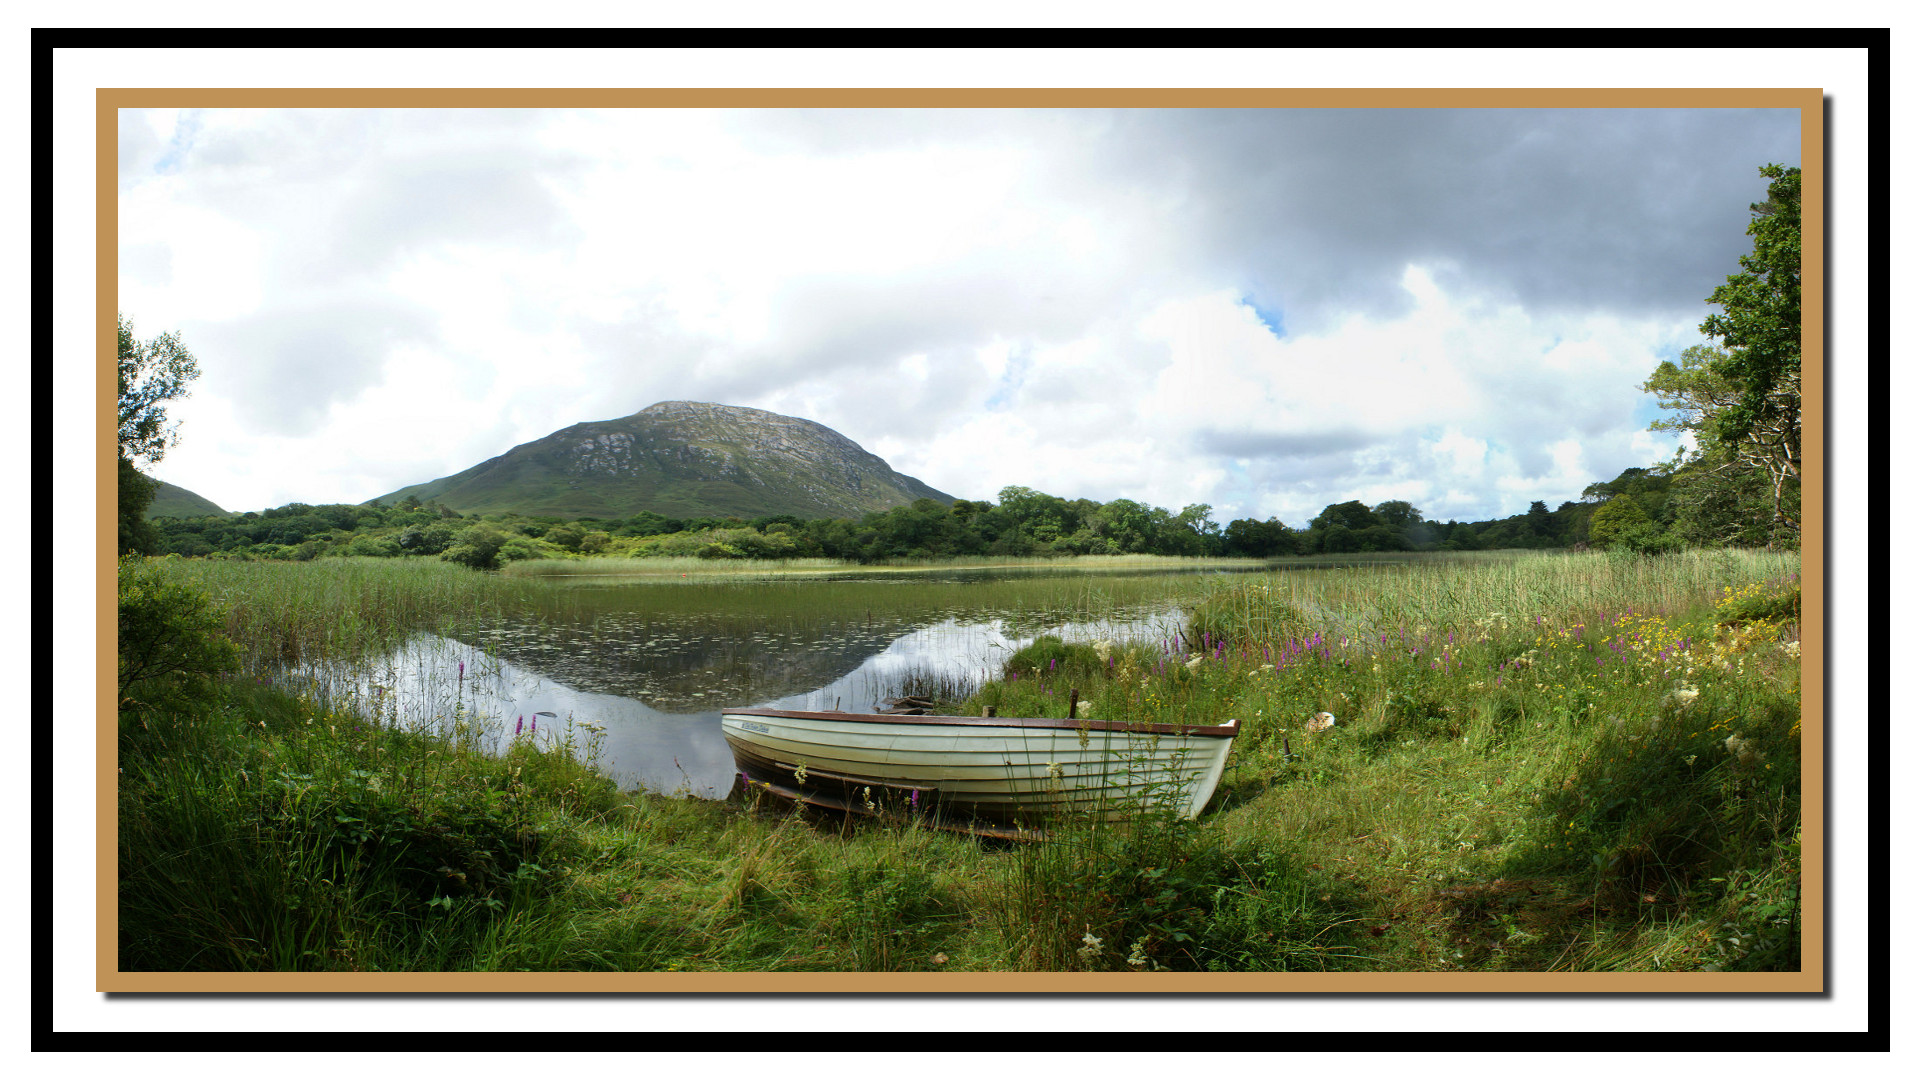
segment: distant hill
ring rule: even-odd
[[[816,422],[755,409],[715,404],[673,401],[658,403],[627,417],[573,425],[451,476],[399,489],[376,500],[389,505],[412,496],[463,512],[514,512],[531,515],[620,518],[646,511],[677,518],[790,514],[804,518],[857,517],[928,498],[951,504],[955,499],[899,472],[846,437]]]
[[[151,519],[160,517],[189,518],[212,516],[226,516],[228,512],[201,496],[189,490],[155,479],[156,489],[154,497],[146,512],[146,518]]]

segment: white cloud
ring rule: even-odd
[[[1636,430],[1637,384],[1662,356],[1693,340],[1684,319],[1593,305],[1534,306],[1474,284],[1502,271],[1468,246],[1401,260],[1370,283],[1366,304],[1295,285],[1250,289],[1277,255],[1219,230],[1248,184],[1200,168],[1231,141],[1183,123],[1215,114],[628,111],[213,111],[123,116],[122,304],[141,329],[186,329],[206,369],[166,476],[236,508],[369,497],[461,469],[569,424],[628,414],[662,399],[714,400],[800,415],[834,427],[939,489],[977,499],[1018,483],[1070,497],[1212,504],[1226,512],[1304,522],[1330,501],[1406,499],[1432,514],[1485,517],[1573,496],[1662,444]],[[1248,162],[1342,161],[1338,138],[1303,128],[1326,145],[1240,146]],[[1281,276],[1300,283],[1347,256],[1307,246]],[[1337,207],[1323,191],[1318,232],[1371,206],[1362,190]],[[1353,228],[1380,264],[1383,232]]]

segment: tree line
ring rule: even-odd
[[[614,519],[462,513],[410,496],[398,505],[295,505],[235,515],[153,520],[147,553],[203,557],[306,560],[325,555],[393,557],[432,556],[484,568],[524,559],[578,555],[679,556],[730,559],[838,558],[867,564],[887,559],[990,555],[1045,556],[1138,554],[1261,558],[1371,552],[1563,547],[1587,541],[1589,521],[1603,501],[1623,492],[1657,501],[1663,478],[1633,468],[1612,483],[1593,485],[1582,499],[1551,511],[1539,500],[1524,514],[1482,522],[1428,521],[1419,509],[1401,500],[1368,506],[1357,500],[1330,505],[1304,526],[1244,517],[1220,526],[1208,504],[1192,504],[1177,512],[1131,500],[1071,500],[1017,485],[1002,489],[997,502],[958,500],[950,506],[930,498],[858,518],[803,519],[793,515],[680,519],[649,513]]]

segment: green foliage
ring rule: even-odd
[[[1800,493],[1798,481],[1785,482],[1776,490],[1766,471],[1717,446],[1676,470],[1670,506],[1674,515],[1673,533],[1679,540],[1701,547],[1767,547],[1798,548],[1799,539]]]
[[[469,527],[457,535],[454,544],[441,554],[442,559],[480,570],[496,569],[503,563],[502,550],[512,541],[507,533],[492,524],[480,523]]]
[[[1296,870],[1285,855],[1255,843],[1229,844],[1220,832],[1150,803],[1117,821],[1067,821],[1050,828],[1046,840],[1025,845],[1012,853],[1011,884],[1002,935],[1019,968],[1034,970],[1133,971],[1249,971],[1338,970],[1367,966],[1350,945],[1347,912],[1307,886],[1310,876]]]
[[[1767,202],[1753,205],[1753,251],[1740,259],[1744,272],[1730,277],[1708,300],[1723,308],[1700,324],[1702,332],[1720,339],[1721,346],[1699,345],[1683,350],[1678,362],[1663,361],[1642,387],[1675,416],[1652,421],[1651,429],[1687,432],[1694,445],[1675,460],[1674,537],[1689,543],[1798,545],[1801,414],[1800,171],[1770,164],[1759,171],[1771,180]]]
[[[1776,579],[1751,583],[1737,590],[1730,586],[1726,587],[1722,597],[1716,604],[1717,613],[1716,622],[1723,626],[1740,626],[1758,623],[1777,625],[1797,624],[1801,617],[1801,587],[1796,577],[1791,579]]]
[[[1724,421],[1747,397],[1745,385],[1736,378],[1734,358],[1723,350],[1700,344],[1683,351],[1679,363],[1663,362],[1643,387],[1676,416],[1652,421],[1650,429],[1685,431],[1694,438],[1694,450],[1679,457],[1673,483],[1675,535],[1695,544],[1797,544],[1799,509],[1799,416],[1797,371],[1781,379],[1766,397],[1771,409],[1748,425],[1739,439],[1724,439]]]
[[[471,964],[490,935],[489,924],[524,914],[553,893],[565,876],[539,862],[578,858],[578,837],[547,825],[576,809],[605,813],[617,806],[606,781],[592,776],[567,747],[545,752],[518,747],[505,758],[488,758],[445,736],[387,729],[259,683],[234,685],[228,706],[192,716],[166,718],[181,734],[123,745],[120,818],[120,967],[127,970],[452,970]]]
[[[1627,495],[1615,495],[1594,511],[1589,527],[1590,542],[1599,547],[1611,547],[1621,544],[1630,533],[1637,537],[1643,534],[1646,529],[1653,527],[1653,523],[1637,499]]]
[[[1337,525],[1353,531],[1364,530],[1382,522],[1365,504],[1355,499],[1344,503],[1329,505],[1309,524],[1316,529],[1326,529]]]
[[[1275,518],[1270,518],[1263,522],[1252,519],[1237,519],[1229,523],[1222,535],[1222,555],[1264,558],[1297,554],[1296,532]]]
[[[147,517],[147,510],[156,494],[156,482],[139,471],[126,456],[118,458],[118,553],[123,556],[130,554],[158,554],[163,541],[158,530]]]
[[[154,560],[131,556],[120,561],[118,577],[118,687],[122,717],[143,720],[158,712],[172,714],[209,709],[220,701],[220,677],[237,667],[238,650],[224,634],[224,614],[206,594],[170,577]]]
[[[1756,426],[1778,418],[1788,409],[1797,415],[1793,426],[1797,429],[1798,393],[1786,402],[1772,395],[1776,388],[1790,379],[1797,385],[1801,362],[1801,169],[1772,164],[1759,169],[1770,181],[1765,202],[1752,205],[1754,218],[1747,231],[1754,239],[1753,250],[1739,259],[1743,272],[1732,275],[1707,299],[1724,309],[1701,323],[1702,332],[1721,339],[1728,351],[1712,365],[1716,373],[1740,390],[1740,398],[1722,410],[1715,423],[1720,440],[1735,444],[1747,438]]]

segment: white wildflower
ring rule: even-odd
[[[1110,640],[1102,640],[1094,643],[1093,648],[1101,662],[1106,662],[1110,660],[1114,646],[1114,642]]]
[[[1184,666],[1190,671],[1196,670],[1206,658],[1199,654],[1192,654]]]
[[[1682,686],[1667,695],[1667,703],[1677,708],[1684,709],[1693,703],[1699,696],[1699,691],[1690,687]]]
[[[1082,940],[1084,945],[1076,952],[1081,958],[1090,960],[1099,955],[1102,949],[1102,939],[1092,934],[1090,926],[1088,926]]]
[[[1764,755],[1752,742],[1738,733],[1729,736],[1725,743],[1727,749],[1741,767],[1750,767],[1764,759]]]
[[[1136,968],[1144,968],[1149,961],[1144,954],[1145,938],[1143,937],[1134,942],[1126,963]]]

